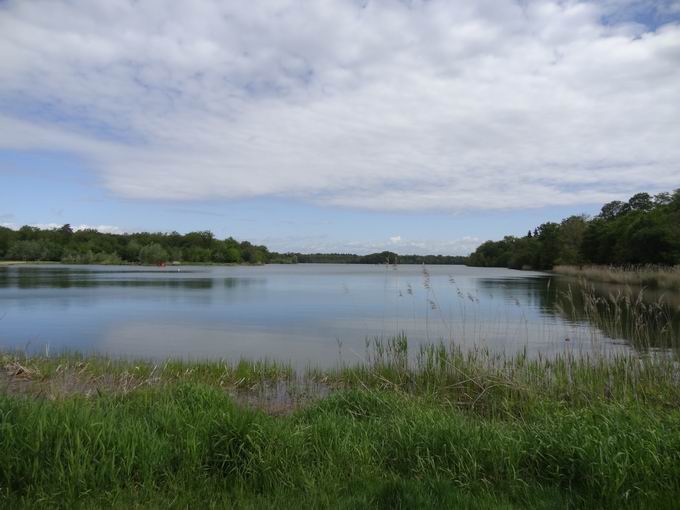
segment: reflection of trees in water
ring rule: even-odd
[[[225,288],[247,287],[264,281],[257,278],[223,278],[219,279],[207,278],[186,277],[186,271],[181,273],[153,271],[90,271],[80,269],[62,268],[21,268],[16,271],[0,271],[0,287],[14,287],[23,289],[38,288],[80,288],[103,287],[125,287],[136,288],[141,287],[195,289],[211,289],[221,280]]]
[[[496,296],[500,297],[507,302],[522,306],[528,306],[549,313],[553,311],[550,307],[550,297],[551,291],[550,277],[517,278],[483,278],[478,280],[478,288],[482,291],[487,291],[479,293],[483,295],[488,292],[489,297],[492,299]]]
[[[576,324],[586,324],[596,328],[609,338],[625,340],[637,349],[658,348],[680,348],[680,294],[664,292],[652,289],[633,288],[629,286],[597,283],[565,277],[544,277],[542,278],[508,279],[479,279],[479,287],[497,295],[501,294],[508,301],[518,300],[521,296],[530,305],[536,306],[545,313],[559,317],[568,322]]]

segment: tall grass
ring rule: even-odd
[[[168,507],[323,508],[406,508],[435,507],[496,508],[640,507],[646,505],[672,508],[680,496],[680,414],[675,410],[636,407],[598,401],[578,409],[556,400],[545,400],[524,408],[518,419],[484,417],[460,410],[449,402],[387,390],[344,390],[286,417],[274,417],[236,405],[225,393],[205,385],[181,383],[165,388],[145,388],[124,395],[108,394],[88,399],[47,400],[0,397],[0,503],[7,507]]]
[[[159,364],[64,355],[55,358],[4,354],[1,361],[6,385],[0,403],[0,507],[211,507],[279,508],[293,505],[312,508],[410,508],[427,507],[501,508],[643,507],[650,504],[672,509],[680,497],[680,365],[671,355],[561,356],[529,358],[525,352],[510,356],[479,348],[464,350],[450,342],[421,345],[411,354],[407,337],[368,340],[366,361],[360,365],[299,373],[271,362],[170,362]],[[330,396],[290,408],[287,414],[272,416],[246,404],[228,391],[243,380],[251,391],[271,382],[284,382],[291,392],[313,380],[331,390]],[[67,380],[75,392],[16,394],[8,384],[16,379],[44,388]]]
[[[635,291],[629,288],[624,291],[620,289],[605,295],[596,291],[595,287],[582,277],[574,288],[569,284],[565,291],[559,291],[554,305],[557,312],[568,320],[585,322],[598,328],[611,339],[624,339],[638,350],[647,350],[653,348],[676,349],[680,348],[680,316],[671,303],[667,301],[663,295],[655,300],[650,300],[642,287]]]
[[[585,266],[578,266],[558,265],[553,268],[554,273],[578,277],[584,277],[590,280],[619,284],[643,286],[653,288],[662,288],[676,290],[680,290],[680,266],[671,267],[650,265],[636,266],[599,266],[595,265]]]
[[[605,402],[639,406],[680,406],[680,368],[674,354],[659,354],[652,356],[638,356],[630,354],[575,354],[568,352],[549,357],[530,357],[524,352],[511,355],[491,351],[485,348],[466,348],[444,342],[417,346],[414,361],[409,362],[408,343],[405,337],[384,341],[377,339],[372,341],[372,349],[377,353],[366,363],[322,372],[323,381],[345,388],[389,390],[411,395],[425,395],[444,400],[460,410],[469,410],[494,418],[504,417],[544,401],[564,402],[573,408],[587,407],[596,402]],[[307,377],[319,377],[319,372],[313,372]]]

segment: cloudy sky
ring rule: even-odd
[[[148,0],[0,0],[0,224],[83,224],[110,231],[212,229],[216,234],[267,243],[274,250],[367,252],[387,248],[400,252],[467,253],[484,239],[524,233],[537,224],[577,213],[595,213],[604,201],[626,198],[638,191],[661,192],[680,187],[680,0],[549,1],[545,0],[259,0],[248,2],[217,0],[170,1]]]

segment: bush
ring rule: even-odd
[[[145,246],[140,250],[139,257],[140,262],[147,264],[159,264],[167,262],[169,258],[167,251],[158,243],[154,243]]]

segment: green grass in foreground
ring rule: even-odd
[[[88,400],[80,397],[57,401],[0,398],[0,476],[1,496],[7,506],[153,506],[190,507],[216,506],[262,507],[368,507],[381,508],[456,505],[473,508],[604,506],[619,508],[624,505],[672,507],[680,498],[680,412],[657,413],[639,408],[600,403],[577,411],[559,403],[544,403],[513,419],[486,419],[459,411],[434,400],[385,391],[345,390],[287,417],[275,417],[236,406],[230,397],[214,388],[184,383],[170,388],[145,390],[125,395],[110,395]]]
[[[68,381],[77,391],[55,393],[3,392],[0,399],[0,507],[227,508],[574,508],[676,508],[680,497],[680,379],[677,361],[667,357],[563,358],[530,360],[523,356],[504,358],[481,351],[466,353],[443,346],[425,347],[409,362],[405,338],[373,345],[374,355],[362,366],[326,371],[308,371],[304,378],[322,380],[333,388],[331,394],[276,417],[241,403],[226,391],[243,379],[256,386],[275,378],[295,387],[302,379],[278,364],[170,363],[164,366],[126,362],[107,362],[102,358],[19,358],[4,354],[3,363],[17,378],[33,377],[25,383],[43,385]]]

